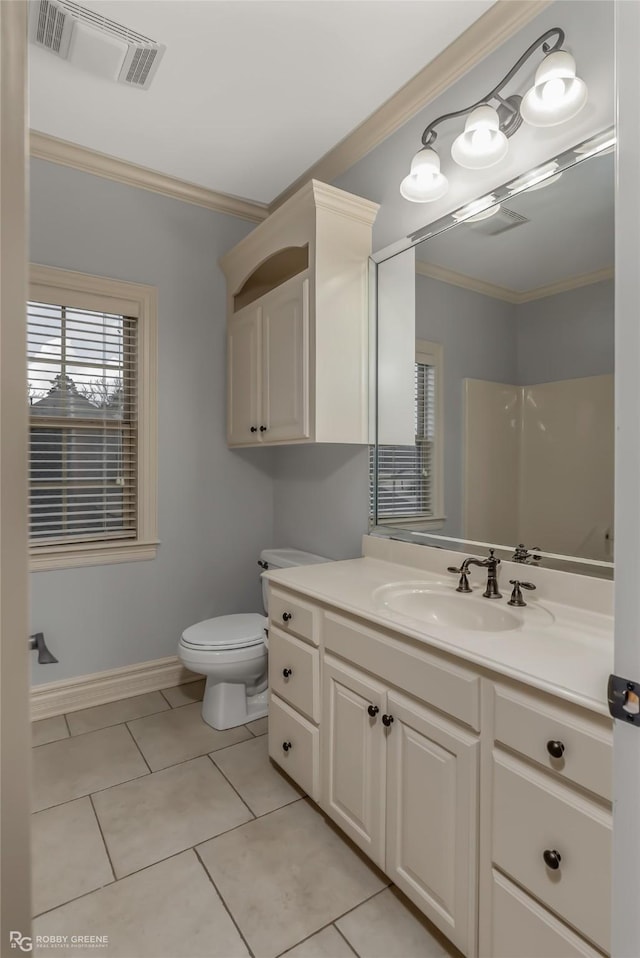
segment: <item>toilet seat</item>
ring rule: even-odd
[[[210,618],[187,628],[182,635],[180,642],[184,647],[202,652],[206,651],[219,652],[227,650],[245,649],[264,644],[265,628],[267,624],[267,618],[259,614],[235,614]]]

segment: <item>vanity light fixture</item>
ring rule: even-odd
[[[577,160],[582,160],[597,154],[603,156],[612,153],[615,149],[617,138],[613,129],[610,129],[587,141],[575,148],[575,152]]]
[[[587,98],[587,86],[576,74],[576,64],[571,54],[561,49],[566,35],[561,28],[551,28],[532,43],[502,80],[484,97],[465,108],[440,116],[426,127],[421,137],[423,148],[413,157],[410,173],[403,179],[400,190],[403,197],[413,202],[431,202],[444,196],[448,187],[447,177],[440,171],[440,161],[434,147],[437,138],[436,127],[444,121],[466,116],[464,131],[455,139],[451,151],[452,159],[466,169],[484,169],[499,163],[508,153],[508,140],[519,128],[523,121],[534,126],[554,126],[573,118],[585,105]],[[540,48],[546,56],[537,69],[533,87],[522,96],[515,94],[504,97],[503,90],[524,65]]]
[[[482,221],[496,214],[500,210],[501,204],[495,202],[495,196],[491,194],[473,201],[452,214],[453,218],[456,222],[461,222],[472,223]]]
[[[557,172],[559,165],[557,161],[553,160],[530,171],[514,180],[508,187],[510,193],[518,193],[525,190],[534,191],[543,188],[560,179],[562,172]]]
[[[440,171],[440,160],[438,155],[433,149],[423,148],[412,158],[410,172],[403,180],[400,187],[400,192],[405,199],[414,202],[426,202],[435,200],[445,195],[448,188],[448,180]]]

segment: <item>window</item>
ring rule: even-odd
[[[370,462],[371,488],[370,513],[378,524],[410,523],[417,526],[432,527],[444,519],[442,497],[442,345],[419,340],[416,344],[415,382],[415,445],[409,446],[391,445],[379,446],[377,450],[377,497],[376,492],[375,450],[371,450]]]
[[[29,521],[32,570],[154,558],[157,549],[156,442],[156,300],[154,288],[45,267],[31,266],[27,323],[30,436],[29,471]]]

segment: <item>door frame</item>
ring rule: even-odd
[[[29,695],[27,523],[27,447],[28,437],[26,371],[27,212],[26,181],[27,171],[26,108],[27,86],[27,5],[24,0],[0,1],[0,448],[0,894],[0,954],[9,954],[11,932],[27,937],[31,935],[30,840],[30,748]]]

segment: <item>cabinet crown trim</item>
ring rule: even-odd
[[[313,179],[307,183],[230,250],[219,259],[219,265],[234,288],[233,279],[240,280],[236,275],[239,264],[253,264],[253,269],[261,261],[260,257],[264,255],[265,241],[272,239],[275,235],[282,234],[284,246],[291,244],[291,240],[287,239],[287,229],[291,224],[304,222],[308,224],[309,234],[307,241],[311,240],[313,232],[313,216],[318,209],[322,209],[339,214],[370,227],[374,222],[379,209],[379,204]]]

